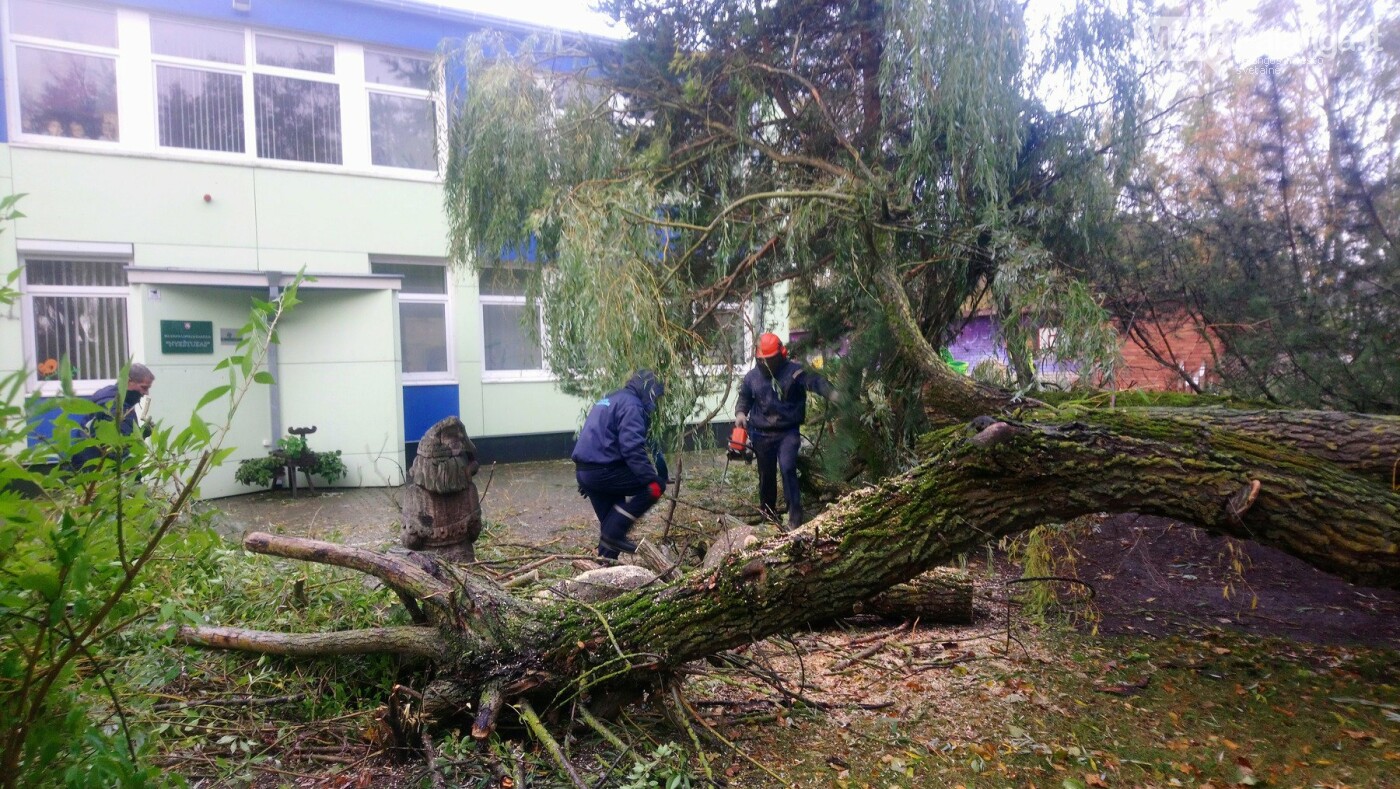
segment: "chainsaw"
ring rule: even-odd
[[[737,425],[733,429],[727,445],[726,460],[721,482],[727,481],[727,469],[730,461],[742,461],[746,463],[752,462],[755,458],[747,430]]]

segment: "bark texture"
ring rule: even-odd
[[[421,438],[402,498],[401,543],[410,550],[434,552],[449,561],[474,562],[474,543],[483,528],[478,492],[472,479],[479,467],[476,449],[459,418],[451,415],[433,425]]]
[[[427,632],[440,638],[434,710],[446,710],[489,689],[511,700],[527,694],[543,700],[561,690],[650,681],[699,658],[851,611],[889,589],[1000,536],[1089,513],[1130,511],[1173,517],[1220,533],[1269,544],[1352,582],[1400,587],[1400,497],[1383,471],[1400,461],[1400,422],[1391,418],[1299,412],[1218,412],[1214,410],[1038,410],[1038,423],[985,417],[929,435],[924,442],[925,461],[907,473],[854,493],[802,529],[759,543],[732,539],[730,552],[671,581],[659,581],[597,603],[521,601],[485,579],[438,565],[304,540],[250,534],[251,550],[363,569],[424,604],[424,634],[386,636],[385,650],[420,654],[438,648]],[[192,627],[183,636],[199,643],[245,649],[253,636]]]

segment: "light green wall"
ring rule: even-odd
[[[258,240],[264,252],[265,268],[276,270],[268,255],[290,255],[300,252],[341,252],[361,255],[357,262],[345,268],[314,268],[326,272],[363,273],[368,271],[365,253],[443,257],[446,253],[446,226],[442,211],[441,187],[434,183],[283,170],[263,169],[257,171],[257,192]]]
[[[302,290],[301,300],[279,330],[283,428],[315,425],[318,431],[307,440],[315,451],[340,450],[351,474],[339,485],[376,486],[401,483],[404,454],[402,399],[394,339],[394,302],[391,291],[352,291]]]
[[[107,155],[0,144],[0,189],[28,193],[19,208],[27,215],[0,234],[0,274],[15,268],[15,241],[132,243],[135,267],[142,268],[368,274],[372,256],[444,257],[447,233],[440,184],[427,181],[320,172],[289,167],[232,165],[138,155]],[[283,426],[318,425],[309,443],[317,450],[341,450],[352,473],[343,485],[397,484],[402,479],[403,421],[396,311],[392,291],[316,290],[308,284],[301,304],[283,327],[280,374]],[[249,297],[266,298],[265,291],[210,286],[158,285],[160,301],[150,300],[150,286],[132,285],[133,357],[153,366],[158,376],[151,413],[163,419],[183,421],[203,393],[223,380],[209,369],[233,347],[217,345],[217,329],[245,323]],[[473,437],[575,432],[587,403],[561,394],[552,381],[482,382],[481,310],[475,274],[454,271],[454,353],[462,417]],[[237,459],[261,455],[271,432],[267,391],[259,386],[246,398],[229,438],[238,451],[229,465],[211,475],[202,492],[207,498],[248,491],[231,480]],[[202,357],[159,355],[160,319],[213,320],[216,326],[216,353]],[[19,305],[0,309],[0,372],[23,366]],[[769,301],[765,323],[786,332],[786,292]]]
[[[9,306],[0,305],[0,375],[11,373],[20,369],[22,365],[22,325],[20,321],[19,304]],[[17,257],[15,251],[15,226],[0,227],[0,278],[7,276],[17,267]],[[0,145],[0,195],[11,195],[15,190],[11,174],[10,145]],[[28,208],[27,199],[22,199],[17,207],[22,212]]]
[[[317,432],[307,438],[311,447],[319,451],[340,450],[350,475],[339,486],[375,486],[400,483],[403,460],[401,400],[393,344],[392,291],[322,291],[301,290],[301,303],[285,317],[279,329],[277,380],[281,399],[282,437],[288,427],[317,426]],[[241,327],[247,320],[252,297],[266,299],[266,291],[162,285],[158,302],[150,299],[151,286],[134,286],[130,315],[142,329],[143,347],[135,349],[135,357],[146,362],[158,376],[152,391],[151,416],[180,428],[205,392],[227,381],[226,375],[212,369],[237,346],[219,343],[219,329]],[[238,460],[263,456],[274,439],[271,421],[271,387],[255,384],[242,400],[225,445],[238,448],[226,465],[212,473],[200,491],[207,498],[251,491],[232,480]],[[160,320],[208,320],[214,323],[215,350],[214,354],[160,354]],[[205,420],[218,424],[225,422],[224,399],[202,410]]]
[[[442,218],[440,185],[429,182],[137,157],[13,147],[14,184],[30,195],[23,200],[26,217],[15,224],[16,236],[30,239],[135,243],[140,251],[136,264],[143,267],[224,268],[296,271],[302,267],[323,273],[368,273],[368,254],[444,256],[447,232]]]
[[[129,320],[141,330],[137,333],[141,346],[132,349],[134,358],[149,365],[157,377],[150,398],[150,416],[178,432],[188,423],[189,415],[207,391],[227,382],[227,374],[214,372],[214,364],[234,353],[236,345],[219,343],[220,328],[239,328],[247,321],[252,297],[265,298],[266,293],[252,290],[220,289],[158,286],[159,301],[152,301],[149,287],[133,286],[129,309]],[[252,387],[243,398],[224,444],[238,449],[223,467],[212,471],[200,489],[205,498],[248,490],[233,481],[233,472],[238,460],[263,454],[262,440],[269,435],[269,402],[266,386]],[[214,354],[160,354],[159,329],[161,320],[207,320],[213,322]],[[201,410],[201,416],[211,424],[220,425],[227,423],[227,400],[219,400]]]

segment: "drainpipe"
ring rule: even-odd
[[[279,346],[275,343],[269,343],[266,364],[267,371],[272,377],[272,382],[269,386],[271,441],[269,446],[275,448],[283,433],[280,392],[279,357]],[[280,284],[282,272],[268,272],[268,300],[275,303],[281,296]]]

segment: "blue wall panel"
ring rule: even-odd
[[[55,423],[63,414],[62,408],[54,407],[45,408],[53,400],[40,400],[37,410],[31,411],[29,418],[30,431],[27,437],[27,442],[30,447],[43,443],[47,443],[51,440],[56,427]]]
[[[398,8],[335,0],[250,0],[251,10],[245,13],[233,10],[231,0],[124,0],[121,5],[180,16],[205,18],[244,26],[274,28],[334,38],[429,52],[436,51],[443,40],[462,37],[482,28],[466,12],[416,3],[404,3]]]
[[[416,443],[431,426],[446,416],[459,415],[460,404],[459,387],[455,384],[411,386],[403,386],[404,396],[405,443]]]

